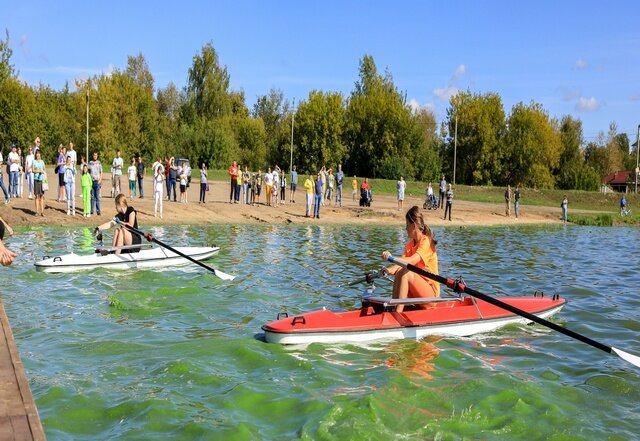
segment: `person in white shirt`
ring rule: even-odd
[[[74,144],[70,142],[69,147],[66,153],[67,157],[71,159],[73,168],[74,167],[75,168],[77,164],[77,153],[74,149]]]
[[[128,175],[130,199],[131,201],[136,195],[137,173],[137,168],[134,157],[131,160],[131,164],[128,168]]]
[[[35,157],[33,151],[34,147],[29,147],[29,152],[25,159],[25,168],[27,185],[28,193],[28,198],[33,199],[34,186],[33,163]]]
[[[123,168],[123,159],[120,155],[120,150],[116,150],[116,156],[112,163],[112,176],[113,181],[112,183],[113,193],[113,197],[115,197],[121,193],[121,179]]]
[[[268,206],[272,205],[271,204],[271,199],[273,180],[273,176],[270,166],[264,176],[264,181],[266,193],[266,201]]]
[[[10,183],[9,192],[11,197],[18,197],[18,186],[20,166],[20,158],[17,152],[17,146],[13,143],[11,151],[8,156],[9,169],[10,175]]]
[[[158,160],[153,166],[153,171],[154,205],[154,217],[157,217],[158,209],[159,207],[160,218],[163,219],[163,190],[164,186],[163,181],[165,177],[164,168],[159,157]]]

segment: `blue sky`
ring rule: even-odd
[[[358,63],[365,54],[372,55],[380,71],[389,70],[397,86],[414,105],[432,108],[439,122],[444,118],[449,96],[462,89],[478,93],[496,92],[501,96],[507,114],[516,102],[540,102],[553,118],[569,114],[582,120],[586,141],[595,140],[599,132],[607,132],[612,121],[635,142],[640,116],[640,9],[637,2],[567,1],[267,1],[60,1],[0,0],[0,25],[9,31],[13,53],[12,61],[22,80],[30,84],[45,83],[58,90],[68,81],[125,68],[128,55],[144,54],[159,88],[171,82],[183,88],[193,58],[206,42],[212,42],[230,75],[232,89],[245,91],[247,106],[253,106],[257,96],[267,94],[271,88],[280,89],[288,100],[306,99],[311,90],[336,91],[348,96],[358,78]]]

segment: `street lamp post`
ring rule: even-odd
[[[453,185],[455,185],[456,175],[456,171],[457,141],[457,131],[458,121],[457,108],[454,107],[455,115],[455,122],[454,143],[454,156],[453,177]]]
[[[88,164],[89,158],[89,88],[87,88],[86,103],[86,154],[85,159]]]
[[[638,176],[640,172],[639,163],[638,163],[639,158],[640,146],[640,123],[638,126],[636,145],[636,159],[635,180],[635,192],[637,195],[638,191]]]
[[[295,110],[295,97],[293,100],[292,118],[291,131],[291,139],[290,160],[290,173],[292,172],[293,162],[293,142],[294,130]]]

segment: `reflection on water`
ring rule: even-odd
[[[10,246],[21,254],[15,264],[2,270],[7,283],[2,294],[48,439],[398,439],[553,439],[633,439],[640,424],[640,381],[636,371],[622,361],[539,326],[511,326],[490,334],[467,339],[433,338],[419,342],[399,341],[362,345],[311,345],[299,349],[266,344],[253,336],[281,310],[293,314],[322,308],[347,309],[358,305],[362,287],[345,284],[382,265],[381,250],[400,253],[407,238],[404,227],[349,227],[258,225],[194,227],[147,227],[154,236],[172,246],[216,244],[223,249],[209,264],[237,277],[232,283],[222,281],[196,267],[142,271],[98,271],[63,275],[37,273],[32,262],[46,254],[90,253],[93,239],[88,228],[35,228],[10,239]],[[639,354],[637,310],[640,306],[637,246],[640,230],[622,228],[520,227],[476,229],[470,228],[436,229],[441,274],[448,277],[462,276],[470,287],[492,295],[528,295],[537,290],[566,297],[570,302],[553,321],[605,343]],[[390,284],[380,283],[376,295],[391,291]]]

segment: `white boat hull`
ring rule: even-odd
[[[407,339],[419,340],[431,335],[463,337],[490,332],[507,325],[520,323],[524,324],[532,322],[520,316],[511,316],[492,319],[481,319],[465,322],[441,324],[432,324],[421,326],[412,326],[383,329],[336,332],[314,332],[291,334],[266,331],[264,335],[266,342],[280,344],[340,343],[352,342],[357,343],[368,342],[380,340]],[[548,318],[561,310],[564,304],[534,315],[543,318]]]
[[[90,255],[78,255],[74,253],[48,258],[35,262],[35,266],[38,271],[53,273],[62,273],[89,270],[97,268],[105,268],[123,270],[141,268],[158,268],[190,264],[189,260],[164,248],[144,249],[136,253],[108,254],[104,255],[97,253]],[[196,260],[200,261],[208,259],[219,251],[220,247],[175,247],[176,250]]]

